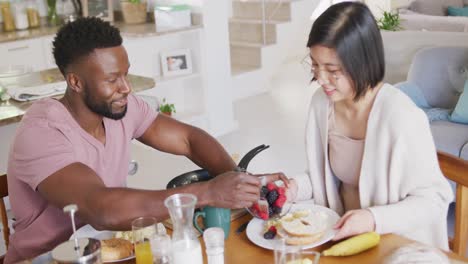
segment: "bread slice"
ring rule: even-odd
[[[310,236],[292,236],[287,233],[282,227],[278,227],[280,228],[277,228],[277,235],[280,237],[285,239],[286,244],[291,245],[305,245],[313,243],[317,241],[323,236],[324,232],[320,232]]]
[[[319,232],[321,233],[317,233],[311,236],[293,237],[289,237],[285,238],[286,243],[289,245],[305,245],[313,243],[319,240],[323,236],[323,232]]]
[[[323,232],[325,228],[321,228],[323,227],[315,224],[313,225],[306,224],[302,219],[296,219],[292,221],[281,222],[282,227],[289,235],[302,237],[303,236],[312,236],[318,233]]]
[[[133,253],[133,246],[131,242],[127,240],[120,238],[112,238],[105,240],[101,240],[101,253],[102,259],[104,262],[109,261],[119,260],[131,256]]]

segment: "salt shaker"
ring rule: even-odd
[[[224,264],[224,239],[225,235],[223,229],[218,227],[212,227],[205,230],[203,234],[203,238],[205,243],[208,262],[208,264]]]

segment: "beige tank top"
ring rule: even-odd
[[[329,114],[328,146],[329,150],[329,160],[331,169],[334,174],[341,182],[340,191],[341,197],[345,211],[357,209],[361,209],[359,195],[359,179],[362,161],[365,139],[359,140],[352,139],[341,134],[336,129],[334,107],[331,103]]]

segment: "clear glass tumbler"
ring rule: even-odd
[[[274,256],[275,264],[280,264],[303,263],[304,259],[311,260],[306,263],[312,264],[318,264],[320,257],[320,253],[312,250],[305,250],[298,246],[293,246],[287,245],[285,239],[281,239],[275,242],[277,242],[274,249]]]
[[[152,217],[141,217],[132,221],[132,228],[136,259],[136,264],[153,264],[153,256],[151,246],[151,242],[156,234],[156,219]]]

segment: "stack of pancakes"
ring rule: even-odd
[[[321,212],[312,212],[308,210],[295,211],[297,212],[287,214],[281,218],[274,224],[277,229],[277,235],[285,239],[286,243],[290,245],[304,245],[313,243],[319,240],[324,234],[327,228],[327,222],[328,217],[325,213]]]

